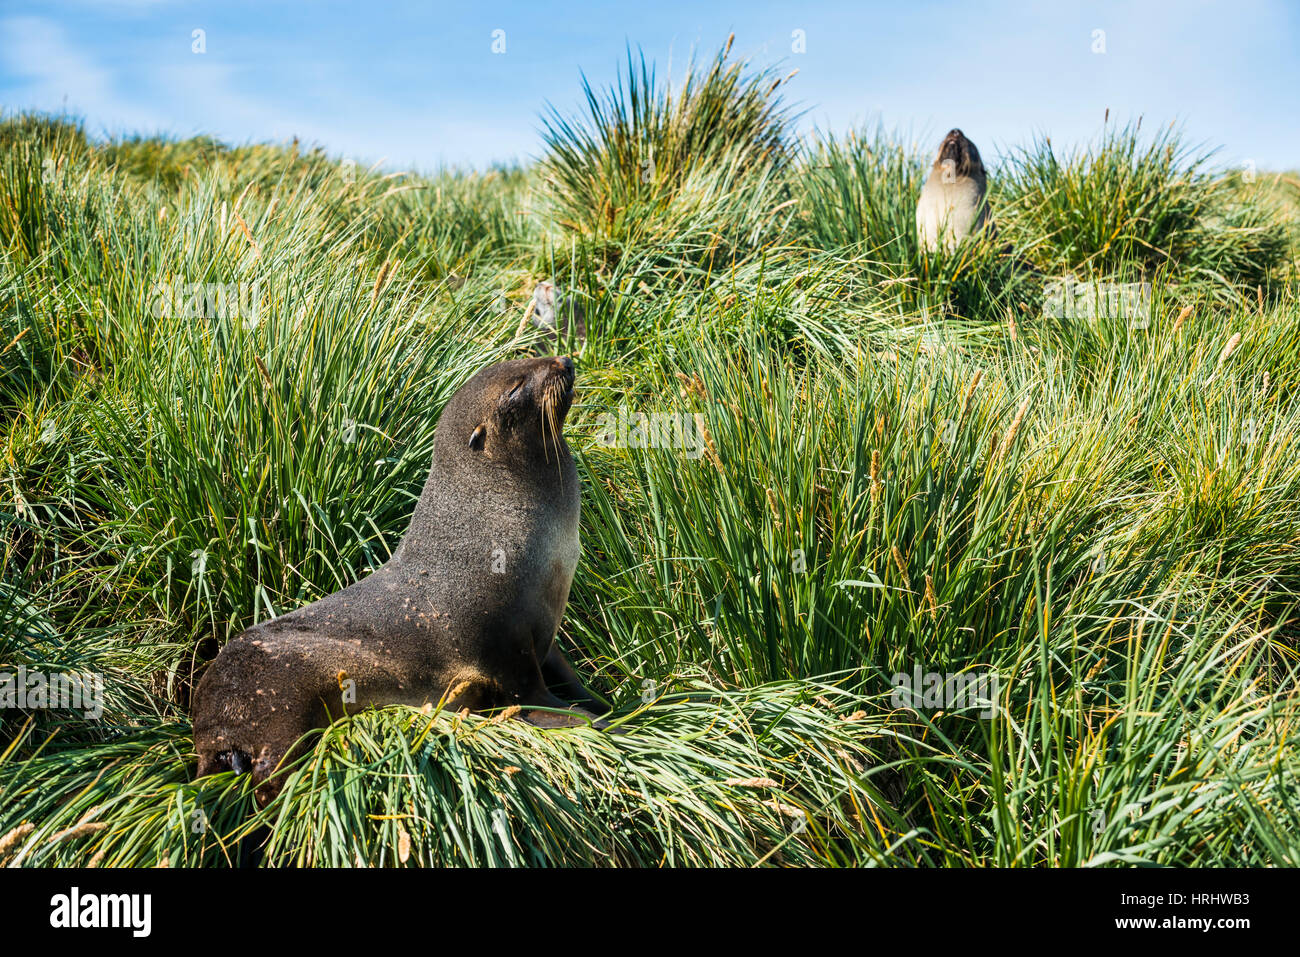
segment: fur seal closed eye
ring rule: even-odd
[[[573,396],[575,370],[570,358],[545,357],[511,360],[482,369],[454,394],[437,425],[432,466],[406,535],[390,560],[368,577],[300,609],[252,627],[227,644],[203,675],[195,691],[193,717],[200,776],[223,770],[251,770],[264,806],[282,786],[272,775],[305,733],[372,705],[444,703],[447,708],[480,710],[518,706],[518,717],[544,727],[590,723],[609,706],[586,688],[554,642],[579,555],[579,489],[577,471],[561,430]]]
[[[963,238],[984,227],[989,215],[986,204],[987,176],[977,147],[958,129],[952,129],[944,138],[920,195],[916,212],[918,239],[923,249],[933,252],[941,247],[952,252]]]

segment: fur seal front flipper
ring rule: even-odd
[[[481,370],[451,398],[437,426],[432,466],[405,537],[391,559],[371,575],[312,604],[250,628],[223,648],[195,688],[193,715],[200,776],[224,770],[251,770],[263,806],[282,786],[274,772],[303,746],[300,739],[339,717],[374,705],[439,703],[450,709],[488,710],[518,706],[522,718],[545,727],[593,723],[609,706],[586,688],[555,643],[578,558],[579,489],[577,472],[562,430],[573,396],[575,370],[569,358],[545,357],[504,362]]]
[[[543,660],[541,666],[543,676],[549,689],[559,696],[587,710],[599,715],[608,713],[612,708],[605,700],[585,687],[580,677],[562,652],[557,643],[553,643],[549,652]]]

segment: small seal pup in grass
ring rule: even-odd
[[[558,289],[553,281],[543,281],[536,284],[529,308],[529,314],[533,325],[549,335],[554,335],[558,347],[563,341],[571,336],[578,345],[585,344],[586,338],[585,311],[582,304],[572,292],[566,293]]]
[[[933,252],[941,248],[951,251],[967,236],[983,227],[989,218],[986,201],[987,175],[976,146],[958,129],[951,129],[942,142],[928,177],[922,189],[916,211],[918,238],[922,249]]]
[[[586,688],[555,642],[578,559],[579,484],[577,472],[562,430],[573,396],[575,372],[571,358],[541,357],[502,362],[479,371],[451,398],[437,426],[432,467],[404,539],[390,560],[366,578],[303,608],[254,626],[227,644],[203,675],[195,691],[193,717],[200,776],[224,770],[251,771],[263,806],[275,796],[283,783],[271,776],[304,734],[370,706],[443,704],[452,710],[509,708],[511,714],[544,728],[593,723],[610,707]]]

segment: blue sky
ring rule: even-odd
[[[531,159],[540,153],[539,116],[548,101],[568,112],[581,105],[580,70],[599,85],[614,80],[627,44],[642,48],[663,74],[679,75],[693,52],[708,57],[735,31],[735,51],[759,63],[799,69],[787,96],[807,112],[800,126],[841,131],[877,119],[930,146],[951,126],[961,126],[989,158],[1040,133],[1063,145],[1094,137],[1109,106],[1112,121],[1144,116],[1144,126],[1180,121],[1191,141],[1221,146],[1218,163],[1288,170],[1300,167],[1300,5],[1285,0],[1070,2],[708,3],[701,0],[596,4],[565,3],[199,2],[159,0],[0,0],[0,102],[7,113],[31,108],[77,112],[93,133],[208,133],[232,143],[299,138],[366,164],[383,159],[393,170]],[[206,53],[192,52],[195,29],[205,31]],[[505,53],[492,53],[495,30],[504,30]],[[803,31],[805,52],[794,52],[795,31]]]

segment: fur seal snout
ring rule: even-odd
[[[918,239],[922,248],[933,252],[941,247],[951,252],[963,238],[984,227],[988,217],[986,199],[987,177],[978,149],[959,129],[953,128],[946,136],[940,146],[930,172],[921,192],[916,213]]]
[[[404,538],[390,560],[365,579],[302,608],[254,626],[226,645],[204,674],[195,691],[193,715],[200,776],[224,770],[251,771],[264,805],[281,787],[273,774],[307,733],[370,706],[442,704],[452,709],[485,710],[517,706],[520,718],[545,727],[590,723],[609,706],[587,689],[555,643],[578,559],[579,484],[577,472],[562,429],[573,400],[576,368],[567,356],[511,360],[482,369],[454,394],[437,425],[431,469]]]

